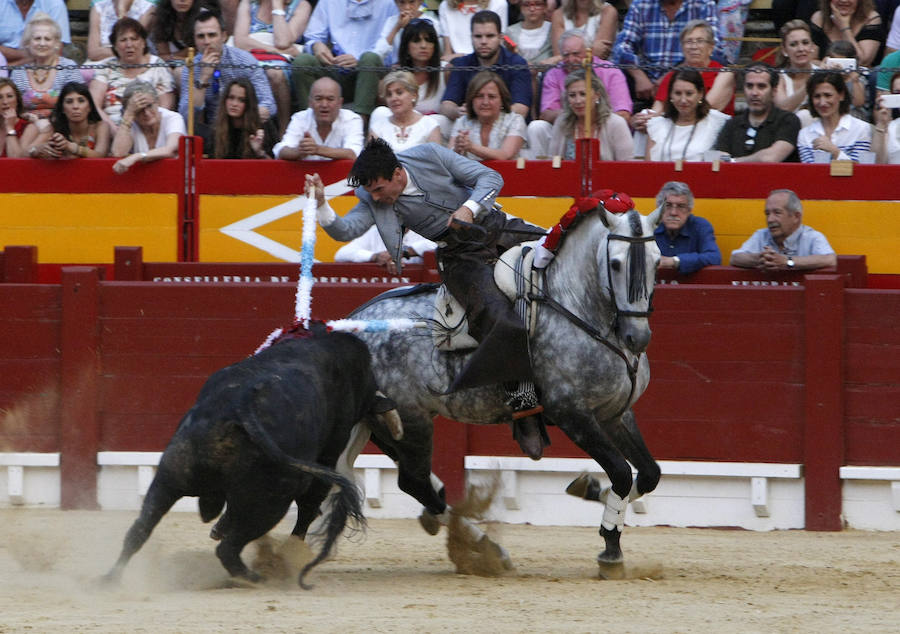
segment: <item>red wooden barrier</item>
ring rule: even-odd
[[[804,286],[663,285],[657,288],[650,355],[654,380],[635,410],[651,450],[659,459],[806,463],[808,527],[834,529],[841,515],[837,468],[842,464],[900,464],[900,425],[895,414],[900,388],[900,340],[895,327],[900,311],[900,291],[843,289],[843,275],[807,276]],[[0,313],[5,327],[0,335],[0,368],[5,378],[0,389],[0,410],[14,410],[35,393],[59,387],[62,407],[42,406],[59,414],[12,428],[7,415],[0,433],[3,451],[62,451],[65,507],[92,507],[96,502],[96,451],[161,451],[208,374],[251,353],[272,329],[291,321],[295,288],[291,283],[170,284],[102,281],[94,268],[74,267],[63,270],[63,285],[0,284]],[[485,428],[440,421],[435,431],[436,471],[445,481],[452,499],[461,489],[464,454],[521,455],[505,426]],[[390,284],[318,284],[312,314],[318,318],[338,318]],[[549,456],[583,456],[554,429]]]
[[[61,397],[60,454],[61,504],[63,509],[98,509],[97,500],[96,477],[97,472],[96,455],[99,444],[98,408],[99,314],[99,277],[97,268],[72,267],[64,270],[62,284],[61,361]]]

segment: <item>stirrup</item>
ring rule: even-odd
[[[538,405],[529,409],[525,409],[512,412],[512,419],[516,420],[542,413],[544,409],[542,405],[538,404]]]

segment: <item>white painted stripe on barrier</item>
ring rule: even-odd
[[[97,452],[97,464],[101,466],[158,466],[163,452],[130,452],[108,451],[108,452]]]
[[[714,477],[781,478],[796,479],[802,477],[803,470],[801,464],[771,463],[746,463],[691,461],[658,461],[663,475]],[[578,473],[583,471],[600,472],[600,467],[594,460],[586,458],[546,458],[536,461],[522,457],[465,456],[465,469],[470,470],[524,471],[543,472]]]
[[[840,478],[850,480],[877,480],[900,481],[900,467],[853,466],[842,466],[840,469]]]
[[[0,466],[40,467],[58,467],[60,463],[60,453],[19,453],[0,453]]]

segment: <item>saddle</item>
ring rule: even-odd
[[[529,295],[539,292],[543,286],[539,269],[533,269],[534,247],[539,241],[521,243],[509,249],[503,253],[494,265],[494,282],[511,303],[522,302],[529,337],[533,336],[537,319],[537,305],[529,299]],[[465,308],[449,291],[442,283],[438,289],[434,306],[434,320],[439,327],[432,329],[435,347],[442,351],[475,349],[479,343],[469,334]]]

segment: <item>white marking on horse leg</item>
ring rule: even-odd
[[[601,526],[607,530],[617,529],[620,533],[623,530],[625,518],[625,512],[627,505],[627,501],[621,497],[612,490],[609,490],[605,505]]]
[[[438,476],[437,476],[432,472],[430,475],[430,481],[433,488],[436,493],[440,493],[440,492],[445,486]]]
[[[632,486],[627,497],[627,502],[632,502],[643,496],[638,490],[636,481],[633,481]]]

